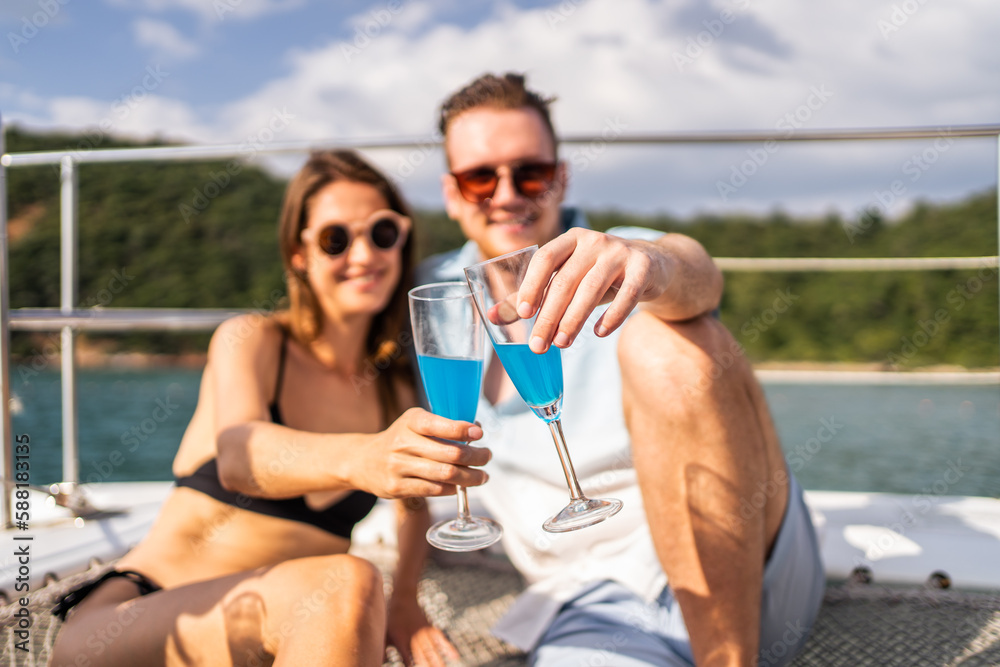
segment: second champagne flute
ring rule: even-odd
[[[474,422],[481,388],[485,341],[484,330],[466,283],[458,282],[428,284],[409,291],[409,303],[418,363],[428,403],[433,413],[453,420]],[[457,486],[458,517],[437,522],[427,532],[428,542],[439,549],[451,551],[470,551],[484,548],[498,541],[502,535],[502,528],[490,518],[471,516],[465,487]]]
[[[466,278],[497,354],[514,386],[529,408],[548,425],[561,462],[571,498],[569,505],[543,523],[543,530],[555,533],[572,531],[601,522],[617,513],[622,508],[622,501],[613,498],[589,499],[583,493],[575,473],[565,441],[560,420],[563,395],[563,382],[560,349],[552,346],[543,354],[536,354],[529,349],[528,341],[536,316],[525,319],[519,317],[516,311],[518,291],[537,246],[530,247],[465,268]]]

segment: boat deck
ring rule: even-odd
[[[1000,665],[1000,544],[1000,499],[936,497],[927,505],[909,496],[836,492],[807,492],[807,501],[817,520],[829,582],[820,616],[807,645],[794,665]],[[91,502],[107,511],[94,519],[78,520],[39,493],[30,530],[21,535],[32,535],[32,572],[30,652],[15,649],[16,603],[0,608],[0,665],[44,665],[59,625],[46,611],[63,591],[104,571],[147,531],[171,486],[169,482],[103,484],[87,489]],[[524,586],[518,574],[501,554],[490,550],[468,554],[434,553],[421,584],[420,598],[431,620],[445,630],[462,653],[464,665],[525,665],[518,651],[489,635],[488,628],[499,618]],[[381,504],[356,530],[353,551],[377,564],[385,572],[387,589],[395,554],[391,506]],[[13,580],[17,567],[6,554],[0,572],[0,585],[13,599]],[[953,588],[939,589],[926,583],[933,572],[946,572]],[[444,514],[453,512],[453,499],[435,499],[434,512]],[[874,575],[871,584],[851,573],[857,565],[867,566]],[[389,666],[401,665],[390,652]],[[776,656],[786,647],[769,647]]]
[[[922,587],[892,587],[875,584],[842,583],[829,585],[819,617],[804,651],[793,661],[795,666],[925,665],[982,666],[1000,664],[1000,594],[935,590]],[[523,654],[490,635],[487,630],[504,612],[522,588],[521,579],[505,560],[490,556],[451,558],[448,562],[430,561],[418,594],[431,621],[445,630],[462,655],[462,665],[509,667],[526,665]],[[42,589],[32,595],[31,611],[33,618],[29,653],[14,649],[15,604],[0,609],[0,665],[39,667],[45,665],[60,623],[46,612],[61,593],[77,583],[99,576],[112,565],[106,563]],[[390,547],[374,547],[364,553],[387,573],[395,553]],[[392,649],[384,667],[403,667]],[[783,645],[769,648],[776,656],[784,651]],[[604,664],[614,665],[611,654]]]

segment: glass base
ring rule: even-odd
[[[426,536],[428,543],[441,550],[457,552],[473,551],[485,548],[497,542],[503,536],[502,526],[488,518],[471,516],[467,518],[457,517],[439,522],[428,529]]]
[[[569,532],[597,524],[609,518],[619,512],[623,505],[621,501],[613,498],[603,499],[582,499],[573,501],[558,513],[544,522],[543,529],[548,532],[555,533]]]

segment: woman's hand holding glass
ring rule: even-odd
[[[485,348],[484,328],[468,286],[461,282],[441,282],[413,288],[408,294],[416,354],[427,401],[435,414],[458,420],[474,420],[481,390]],[[427,541],[437,548],[450,551],[469,551],[484,548],[498,541],[503,534],[500,525],[489,518],[473,516],[470,512],[464,485],[458,485],[456,490],[458,501],[458,516],[438,522],[427,531]]]
[[[491,456],[489,449],[462,444],[481,439],[483,434],[482,428],[473,423],[450,420],[419,408],[410,408],[374,439],[374,450],[365,451],[356,464],[357,487],[384,498],[397,498],[450,495],[456,492],[456,486],[477,486],[486,482],[488,475],[477,467],[487,464]]]

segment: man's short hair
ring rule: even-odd
[[[548,107],[557,98],[553,97],[545,98],[538,93],[525,88],[525,75],[510,72],[498,77],[492,74],[484,74],[450,96],[441,106],[438,128],[444,138],[452,121],[463,113],[478,108],[489,108],[505,110],[520,109],[526,107],[537,110],[549,132],[555,146],[557,142]]]

